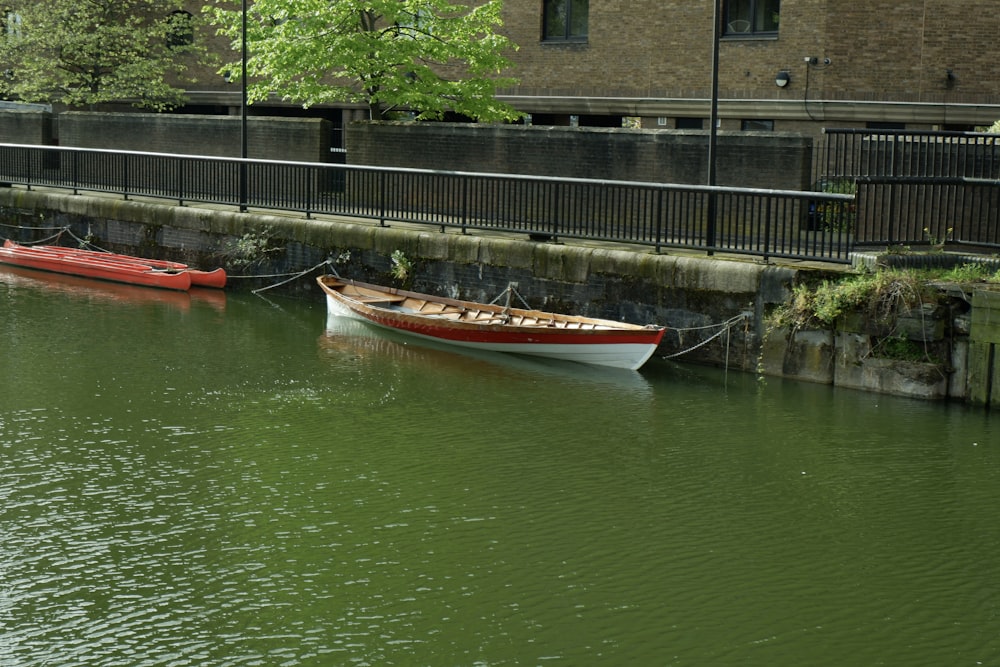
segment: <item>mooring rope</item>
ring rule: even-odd
[[[694,351],[723,336],[728,334],[733,326],[746,319],[746,315],[742,314],[732,318],[720,324],[697,327],[678,329],[672,329],[678,332],[679,338],[682,331],[695,331],[722,327],[722,329],[708,338],[689,348],[669,355],[662,356],[663,359],[672,359]]]
[[[724,335],[727,335],[727,360],[726,364],[728,369],[728,337],[733,326],[748,318],[744,313],[719,324],[682,328],[672,328],[682,340],[683,333],[720,328],[718,332],[691,347],[669,355],[660,356],[666,360],[673,359],[695,351]],[[252,294],[258,294],[294,281],[324,266],[330,266],[333,274],[339,276],[333,268],[333,262],[329,258],[304,271],[275,274],[245,275],[229,275],[228,279],[253,279],[282,278],[286,279],[265,287],[251,290]],[[39,240],[24,243],[21,245],[38,245],[57,239],[65,232],[82,246],[86,246],[100,252],[111,252],[77,236],[69,227],[37,227],[0,223],[2,227],[26,229],[38,231],[43,230],[56,230],[55,234]],[[507,292],[513,293],[524,307],[530,311],[531,307],[517,289],[510,284],[507,289],[495,298],[491,303],[495,303]]]
[[[281,274],[284,275],[291,275],[291,277],[287,279],[269,286],[251,290],[251,293],[256,294],[275,288],[293,281],[302,277],[326,265],[330,264],[330,260],[328,259],[306,270],[297,273],[293,275],[289,274]],[[233,276],[236,277],[242,278],[261,277],[268,277],[266,276]],[[271,276],[275,278],[280,276]]]
[[[501,298],[510,293],[517,297],[517,298],[526,310],[532,310],[531,306],[527,302],[514,286],[512,282],[508,287],[494,298],[490,303],[490,305],[495,305]]]
[[[19,229],[36,230],[34,231],[43,230],[53,230],[68,229],[65,227],[39,226],[40,227],[22,225],[20,224],[0,223],[0,226],[11,228]]]

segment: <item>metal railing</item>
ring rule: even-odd
[[[1000,135],[963,132],[849,129],[826,129],[817,165],[815,188],[825,191],[856,193],[858,218],[854,240],[858,245],[918,245],[944,242],[989,248],[1000,247]]]
[[[576,239],[649,246],[658,250],[669,247],[760,256],[850,262],[854,203],[853,195],[791,191],[389,168],[339,164],[288,162],[56,147],[0,144],[0,183],[111,193],[123,196],[163,198],[183,204],[200,203],[304,212],[308,218],[318,214],[377,220],[380,225],[393,221],[453,228],[518,233],[539,240]]]
[[[1000,135],[965,132],[855,129],[828,129],[824,130],[824,144],[815,163],[817,181],[845,178],[928,178],[932,177],[953,178],[1000,179]]]

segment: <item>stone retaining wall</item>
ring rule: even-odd
[[[39,227],[66,227],[108,249],[179,260],[207,267],[226,265],[234,273],[232,250],[239,239],[254,235],[267,239],[276,252],[267,254],[263,263],[236,272],[266,275],[299,272],[334,257],[340,274],[374,282],[390,282],[391,254],[400,250],[414,265],[413,289],[480,301],[491,300],[513,281],[532,307],[617,320],[666,324],[670,327],[661,351],[664,356],[690,348],[720,330],[711,327],[746,313],[749,320],[683,359],[751,371],[756,368],[759,348],[759,322],[764,311],[785,300],[797,278],[798,270],[749,262],[650,253],[616,248],[566,245],[398,227],[382,227],[355,221],[312,220],[229,210],[212,210],[112,198],[0,188],[0,224],[25,226],[23,230],[5,226],[0,233],[26,242],[52,233]],[[319,298],[319,292],[310,278],[288,285],[286,289]],[[231,281],[234,288],[263,286],[274,279],[240,280]]]
[[[669,327],[658,357],[697,348],[681,360],[877,392],[935,399],[949,397],[1000,406],[1000,364],[996,352],[1000,295],[982,290],[972,298],[981,306],[959,316],[947,308],[920,315],[902,328],[908,336],[947,345],[952,357],[939,364],[900,363],[871,357],[871,337],[845,323],[836,330],[763,333],[765,314],[791,296],[791,288],[805,277],[815,280],[822,269],[782,267],[741,260],[657,254],[608,246],[575,246],[398,227],[386,227],[350,220],[320,220],[188,207],[113,198],[0,188],[0,235],[26,241],[39,239],[64,226],[108,249],[179,260],[207,268],[227,266],[234,290],[273,285],[273,274],[294,274],[330,261],[341,275],[378,283],[391,283],[391,255],[399,250],[414,264],[412,289],[479,301],[490,301],[512,281],[535,308],[641,323],[661,323]],[[262,263],[240,268],[234,266],[234,249],[240,239],[264,240],[273,251],[262,254]],[[309,274],[281,289],[320,300],[321,296]],[[729,334],[698,348],[700,343],[722,330],[716,325],[737,318]]]

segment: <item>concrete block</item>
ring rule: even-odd
[[[945,317],[947,313],[938,308],[935,304],[922,304],[920,308],[915,308],[905,314],[899,316],[896,327],[896,334],[907,338],[912,341],[927,342],[934,342],[942,340],[945,334]]]
[[[951,357],[950,361],[951,365],[951,370],[948,387],[948,398],[965,399],[968,395],[969,386],[968,383],[968,366],[969,344],[968,340],[955,340],[953,344]]]
[[[862,360],[870,356],[871,352],[870,336],[863,333],[838,330],[835,337],[835,354],[833,383],[838,386],[842,386],[854,388],[862,388],[865,382]]]
[[[968,401],[975,404],[995,406],[1000,406],[1000,351],[995,343],[970,341],[968,359]]]
[[[843,374],[838,373],[835,382],[836,386],[863,390],[873,392],[927,399],[942,399],[948,395],[949,375],[941,365],[937,364],[894,360],[869,357],[861,360],[857,373]]]
[[[686,257],[679,257],[676,262],[675,280],[674,285],[679,288],[735,294],[740,293],[757,293],[763,266],[748,262],[735,262]]]
[[[970,334],[970,340],[978,342],[1000,343],[1000,291],[996,291],[984,289],[978,289],[973,293],[972,304]]]
[[[870,335],[840,331],[836,335],[836,360],[834,366],[834,384],[839,387],[925,399],[941,399],[948,396],[951,378],[942,364],[911,362],[873,357]]]
[[[786,327],[772,332],[765,338],[762,346],[760,370],[765,374],[830,385],[833,381],[833,358],[835,350],[832,331],[822,330],[803,330],[792,333]]]

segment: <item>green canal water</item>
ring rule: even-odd
[[[0,268],[0,666],[263,665],[997,665],[1000,654],[1000,421],[979,409],[906,400],[656,361],[639,374],[452,352],[387,338],[358,325],[327,320],[323,302],[213,293],[179,294],[101,285]]]

